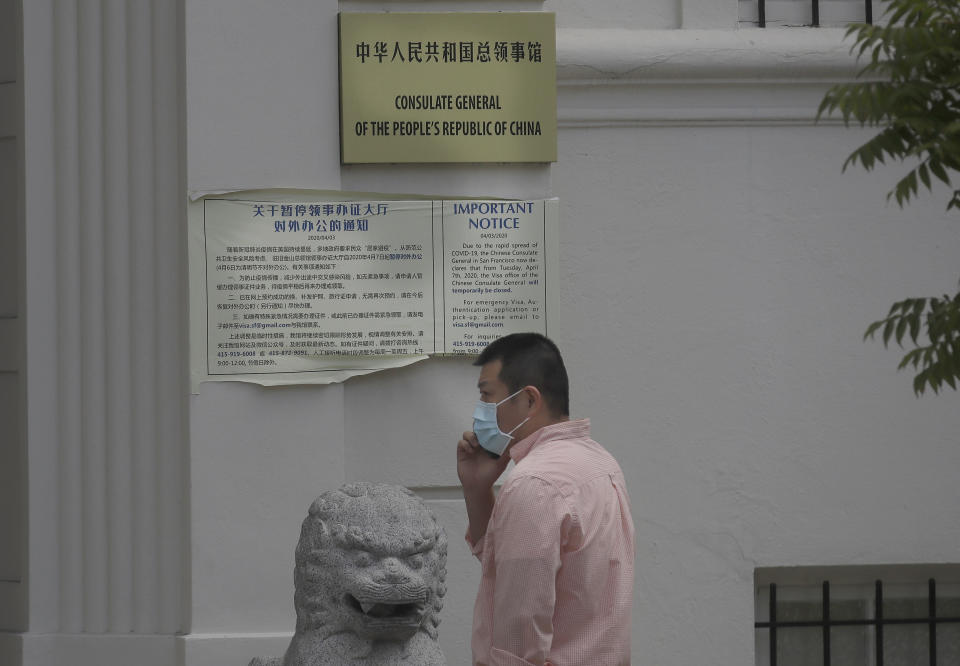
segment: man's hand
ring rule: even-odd
[[[509,464],[510,457],[504,454],[498,458],[491,457],[487,451],[480,446],[476,436],[472,431],[464,432],[457,446],[457,469],[459,478],[465,493],[485,492],[491,489],[493,485]]]
[[[494,459],[482,448],[473,432],[464,432],[457,446],[457,470],[463,489],[468,516],[470,536],[474,544],[479,543],[485,534],[492,512],[495,500],[492,490],[492,486],[509,464],[510,458],[506,454]]]

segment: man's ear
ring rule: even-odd
[[[524,393],[528,398],[529,401],[528,406],[529,410],[534,414],[538,413],[543,408],[544,404],[543,397],[538,388],[532,385],[524,386]]]

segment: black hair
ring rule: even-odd
[[[501,363],[499,379],[507,386],[511,393],[518,391],[525,386],[532,385],[539,390],[552,414],[556,416],[569,416],[569,385],[567,373],[558,347],[549,338],[537,333],[516,333],[499,338],[488,345],[477,358],[473,365],[482,366],[498,359]]]

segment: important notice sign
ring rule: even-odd
[[[340,13],[341,161],[345,163],[551,162],[556,160],[555,14],[542,12],[498,13]]]
[[[432,354],[476,354],[490,341],[512,332],[532,331],[548,334],[555,312],[557,200],[374,200],[332,201],[286,194],[279,199],[207,197],[191,206],[191,320],[194,382],[228,379],[272,383],[324,383],[409,363]]]

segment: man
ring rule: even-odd
[[[536,333],[511,334],[493,342],[478,356],[480,401],[474,414],[474,431],[464,433],[457,447],[458,473],[463,489],[469,521],[467,540],[482,566],[482,577],[475,605],[472,642],[473,664],[485,666],[620,666],[629,664],[634,552],[633,525],[622,471],[611,455],[590,437],[589,420],[569,420],[568,378],[559,350],[552,341]],[[512,459],[517,465],[495,498],[492,487]]]

